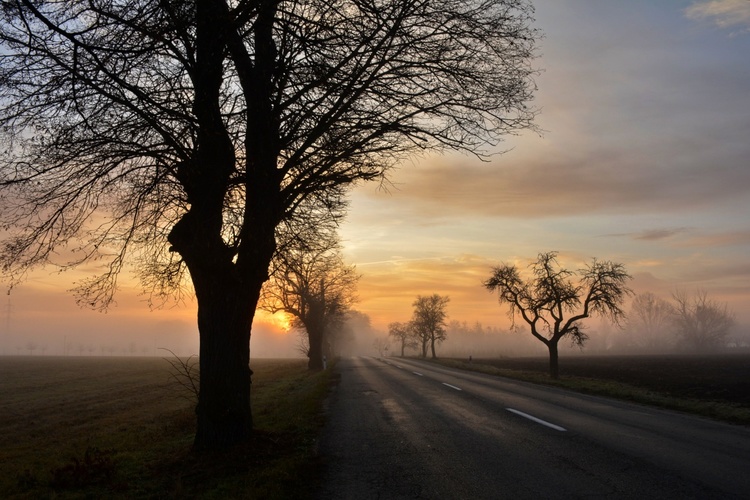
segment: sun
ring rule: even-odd
[[[259,310],[256,315],[259,321],[270,326],[274,332],[282,335],[288,333],[292,328],[293,317],[287,313],[283,312],[279,312],[272,314],[265,311]]]

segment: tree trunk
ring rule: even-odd
[[[422,358],[426,358],[427,354],[427,341],[426,339],[422,341],[422,351],[421,356]]]
[[[405,342],[406,341],[402,340],[401,351],[401,357],[403,358],[405,354]]]
[[[433,336],[431,339],[431,349],[432,359],[436,359],[435,343],[435,339]]]
[[[213,295],[211,299],[199,300],[198,322],[200,335],[200,388],[198,404],[196,408],[197,424],[194,446],[197,450],[227,448],[247,440],[252,432],[253,425],[250,400],[251,371],[249,367],[249,343],[254,312],[244,300],[244,294],[239,297],[226,293]]]
[[[550,378],[557,380],[559,375],[558,362],[558,346],[557,342],[550,341],[547,345],[549,352],[549,356]]]
[[[309,357],[308,364],[308,369],[311,370],[319,371],[324,369],[323,362],[323,340],[324,336],[322,331],[316,328],[310,328],[308,331],[309,351],[308,356]]]

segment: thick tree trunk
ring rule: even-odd
[[[435,342],[434,336],[431,340],[431,349],[432,359],[436,359]]]
[[[313,328],[308,331],[309,350],[308,357],[309,357],[308,364],[308,369],[318,371],[323,370],[323,336],[322,331]]]
[[[553,379],[558,379],[559,375],[558,362],[559,357],[558,354],[558,346],[557,342],[549,342],[547,345],[549,352],[549,357],[550,377]]]
[[[250,400],[251,371],[249,367],[249,347],[253,310],[246,304],[244,293],[239,297],[226,293],[220,293],[199,301],[198,321],[200,334],[200,392],[198,404],[196,408],[197,424],[194,446],[198,450],[227,448],[247,440],[252,432],[253,425]]]

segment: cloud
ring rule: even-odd
[[[695,148],[691,159],[679,158],[685,151],[677,147],[671,158],[655,151],[652,157],[642,152],[603,147],[580,155],[568,155],[561,151],[548,151],[549,156],[540,155],[518,158],[510,154],[490,164],[473,162],[469,159],[432,159],[429,164],[399,172],[400,190],[392,194],[391,206],[401,205],[401,214],[418,214],[432,220],[471,216],[504,217],[527,219],[582,215],[661,212],[678,213],[685,209],[693,210],[717,205],[732,199],[746,197],[750,183],[750,172],[742,162],[717,163],[717,157],[711,161]],[[644,236],[654,238],[657,234]]]
[[[715,24],[721,28],[730,28],[741,27],[741,32],[746,33],[750,32],[750,1],[746,0],[712,0],[695,3],[685,10],[685,14],[688,18],[698,20],[712,20]]]
[[[654,241],[668,239],[674,236],[687,231],[687,228],[674,228],[670,229],[656,229],[646,230],[640,233],[632,236],[637,240]]]

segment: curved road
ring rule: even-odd
[[[331,398],[329,419],[318,449],[325,463],[325,476],[319,499],[388,499],[411,498],[449,499],[548,498],[696,498],[750,498],[750,429],[641,406],[490,376],[445,368],[414,360],[362,358],[340,360],[341,381]]]

